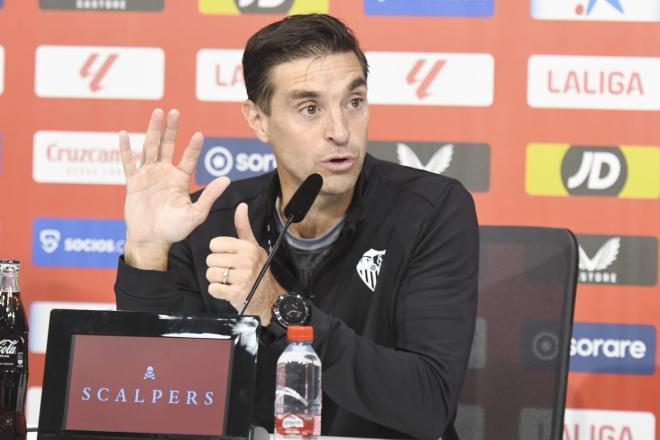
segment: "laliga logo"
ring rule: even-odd
[[[447,144],[439,148],[433,155],[426,165],[422,163],[414,151],[409,146],[404,143],[397,143],[397,157],[400,164],[406,166],[423,170],[438,174],[444,173],[450,165],[453,157],[454,144]]]
[[[49,254],[55,252],[58,248],[61,237],[60,231],[53,229],[45,229],[39,232],[39,238],[41,243],[41,247],[43,251]]]
[[[407,75],[406,82],[410,85],[419,84],[415,92],[416,96],[421,100],[431,95],[431,94],[428,90],[443,67],[447,60],[439,59],[434,63],[424,75],[420,75],[420,71],[424,68],[427,60],[423,59],[418,59]]]
[[[216,146],[209,149],[204,158],[204,166],[207,172],[214,177],[218,177],[228,175],[234,170],[243,173],[249,172],[258,173],[263,173],[273,170],[276,166],[275,156],[273,154],[245,153],[239,153],[234,156],[230,150],[222,146]]]
[[[118,57],[118,54],[108,54],[95,71],[91,70],[93,65],[98,64],[96,62],[99,57],[99,53],[92,53],[86,60],[80,70],[80,76],[83,78],[91,77],[89,87],[92,92],[96,92],[102,88],[101,83]]]

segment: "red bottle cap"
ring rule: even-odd
[[[313,327],[309,326],[289,326],[288,328],[287,337],[289,341],[309,342],[313,342]]]

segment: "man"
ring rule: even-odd
[[[322,431],[324,435],[390,438],[456,439],[453,420],[471,345],[475,319],[478,249],[478,231],[472,198],[456,180],[376,160],[366,154],[369,111],[367,100],[367,62],[352,33],[339,21],[327,15],[292,16],[265,27],[248,40],[243,59],[248,100],[242,105],[245,118],[259,140],[271,144],[279,166],[275,173],[232,183],[220,177],[190,198],[186,192],[204,140],[200,132],[193,135],[177,168],[171,163],[179,115],[171,110],[162,134],[163,111],[155,110],[149,124],[141,166],[137,166],[124,131],[120,133],[121,155],[127,177],[125,212],[127,235],[124,258],[119,264],[116,287],[117,304],[120,309],[235,314],[240,308],[283,222],[283,210],[298,187],[310,173],[320,173],[324,180],[322,190],[303,222],[294,224],[246,312],[262,319],[255,422],[272,430],[275,362],[286,344],[283,328],[288,324],[307,323],[315,328],[314,346],[323,363],[323,398]],[[294,304],[294,313],[288,314],[282,303]]]

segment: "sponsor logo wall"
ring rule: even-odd
[[[3,191],[3,208],[0,212],[0,256],[22,260],[21,281],[31,326],[30,417],[37,417],[49,310],[53,308],[113,308],[114,271],[125,240],[123,213],[124,178],[117,148],[117,131],[127,130],[138,159],[148,117],[154,107],[180,109],[182,119],[175,160],[196,130],[206,137],[190,191],[196,190],[222,175],[237,181],[275,170],[276,162],[271,147],[258,141],[241,116],[240,104],[246,97],[240,60],[246,39],[261,26],[289,14],[326,11],[345,20],[361,40],[370,64],[369,95],[372,116],[368,152],[378,158],[458,179],[473,195],[481,223],[567,227],[575,233],[579,244],[579,279],[564,438],[569,439],[658,438],[655,422],[660,402],[650,391],[660,386],[656,365],[660,301],[658,247],[660,231],[660,59],[655,42],[660,41],[660,1],[656,0],[219,0],[0,0],[0,186]],[[556,356],[555,335],[527,325],[520,347],[527,366],[543,371],[546,359]],[[487,366],[488,327],[478,321],[476,344],[469,364],[472,370]],[[524,417],[543,420],[542,411],[530,407]]]

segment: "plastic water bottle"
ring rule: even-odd
[[[321,376],[321,361],[312,347],[313,335],[313,327],[289,326],[288,331],[289,344],[279,358],[277,363],[274,431],[275,439],[313,439],[320,435],[321,429],[321,409],[322,399]]]

